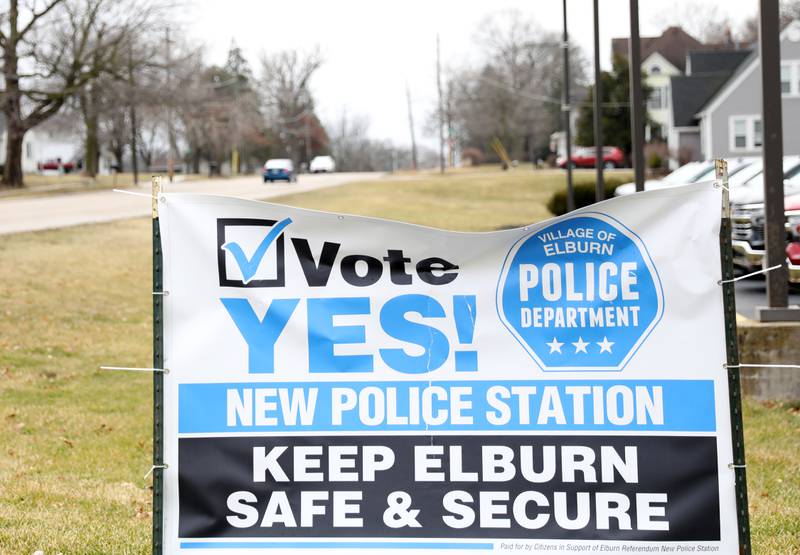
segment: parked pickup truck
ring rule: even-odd
[[[785,198],[786,222],[786,226],[789,237],[786,249],[789,280],[792,283],[800,283],[800,195],[795,195]]]
[[[765,253],[765,241],[764,230],[765,220],[763,203],[732,206],[732,243],[734,254],[734,264],[745,271],[754,271],[763,267],[763,261]],[[800,195],[787,196],[784,203],[786,220],[787,242],[786,250],[789,279],[790,283],[800,283]]]

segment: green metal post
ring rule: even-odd
[[[734,284],[732,281],[734,272],[731,237],[731,225],[728,189],[727,161],[723,160],[715,160],[716,178],[723,189],[723,210],[720,231],[720,244],[726,344],[730,411],[733,447],[733,470],[735,474],[735,488],[739,542],[739,552],[743,555],[751,555],[751,549],[743,429],[741,391]]]
[[[161,555],[163,551],[163,393],[164,372],[153,372],[153,504],[152,549],[153,555]],[[163,273],[160,228],[158,213],[158,200],[161,190],[161,178],[157,176],[152,179],[152,238],[153,300],[153,368],[159,369],[164,368],[163,343],[163,295],[159,294],[163,292]]]

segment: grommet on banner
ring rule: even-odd
[[[746,464],[742,464],[728,463],[727,467],[730,469],[735,469],[746,468]]]
[[[105,366],[98,367],[102,370],[115,371],[127,371],[148,372],[168,374],[169,370],[165,368],[164,369],[156,368],[125,367]]]
[[[764,274],[782,267],[782,264],[779,264],[772,267],[766,268],[747,274],[734,278],[726,280],[718,280],[717,283],[719,285],[735,282],[755,275]]]
[[[153,465],[150,468],[143,478],[144,479],[146,480],[156,469],[160,469],[164,470],[168,468],[168,466],[165,462],[165,464]]]

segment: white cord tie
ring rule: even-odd
[[[763,269],[731,279],[725,280],[718,280],[717,283],[719,285],[735,282],[755,275],[764,274],[774,270],[782,267],[784,264],[779,264],[772,267]]]
[[[113,192],[121,193],[136,196],[144,197],[149,198],[152,200],[156,200],[158,199],[151,194],[120,189],[112,189]]]
[[[168,466],[165,462],[165,464],[156,465],[152,465],[151,467],[146,474],[145,474],[143,479],[147,479],[156,469],[161,469],[163,470],[168,468]]]

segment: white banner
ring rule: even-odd
[[[164,525],[165,553],[213,550],[229,553],[340,552],[396,553],[405,549],[420,552],[738,552],[730,421],[719,247],[721,192],[707,183],[617,198],[524,228],[486,233],[457,233],[377,219],[324,213],[218,196],[167,194],[159,205],[164,263],[165,420]]]

